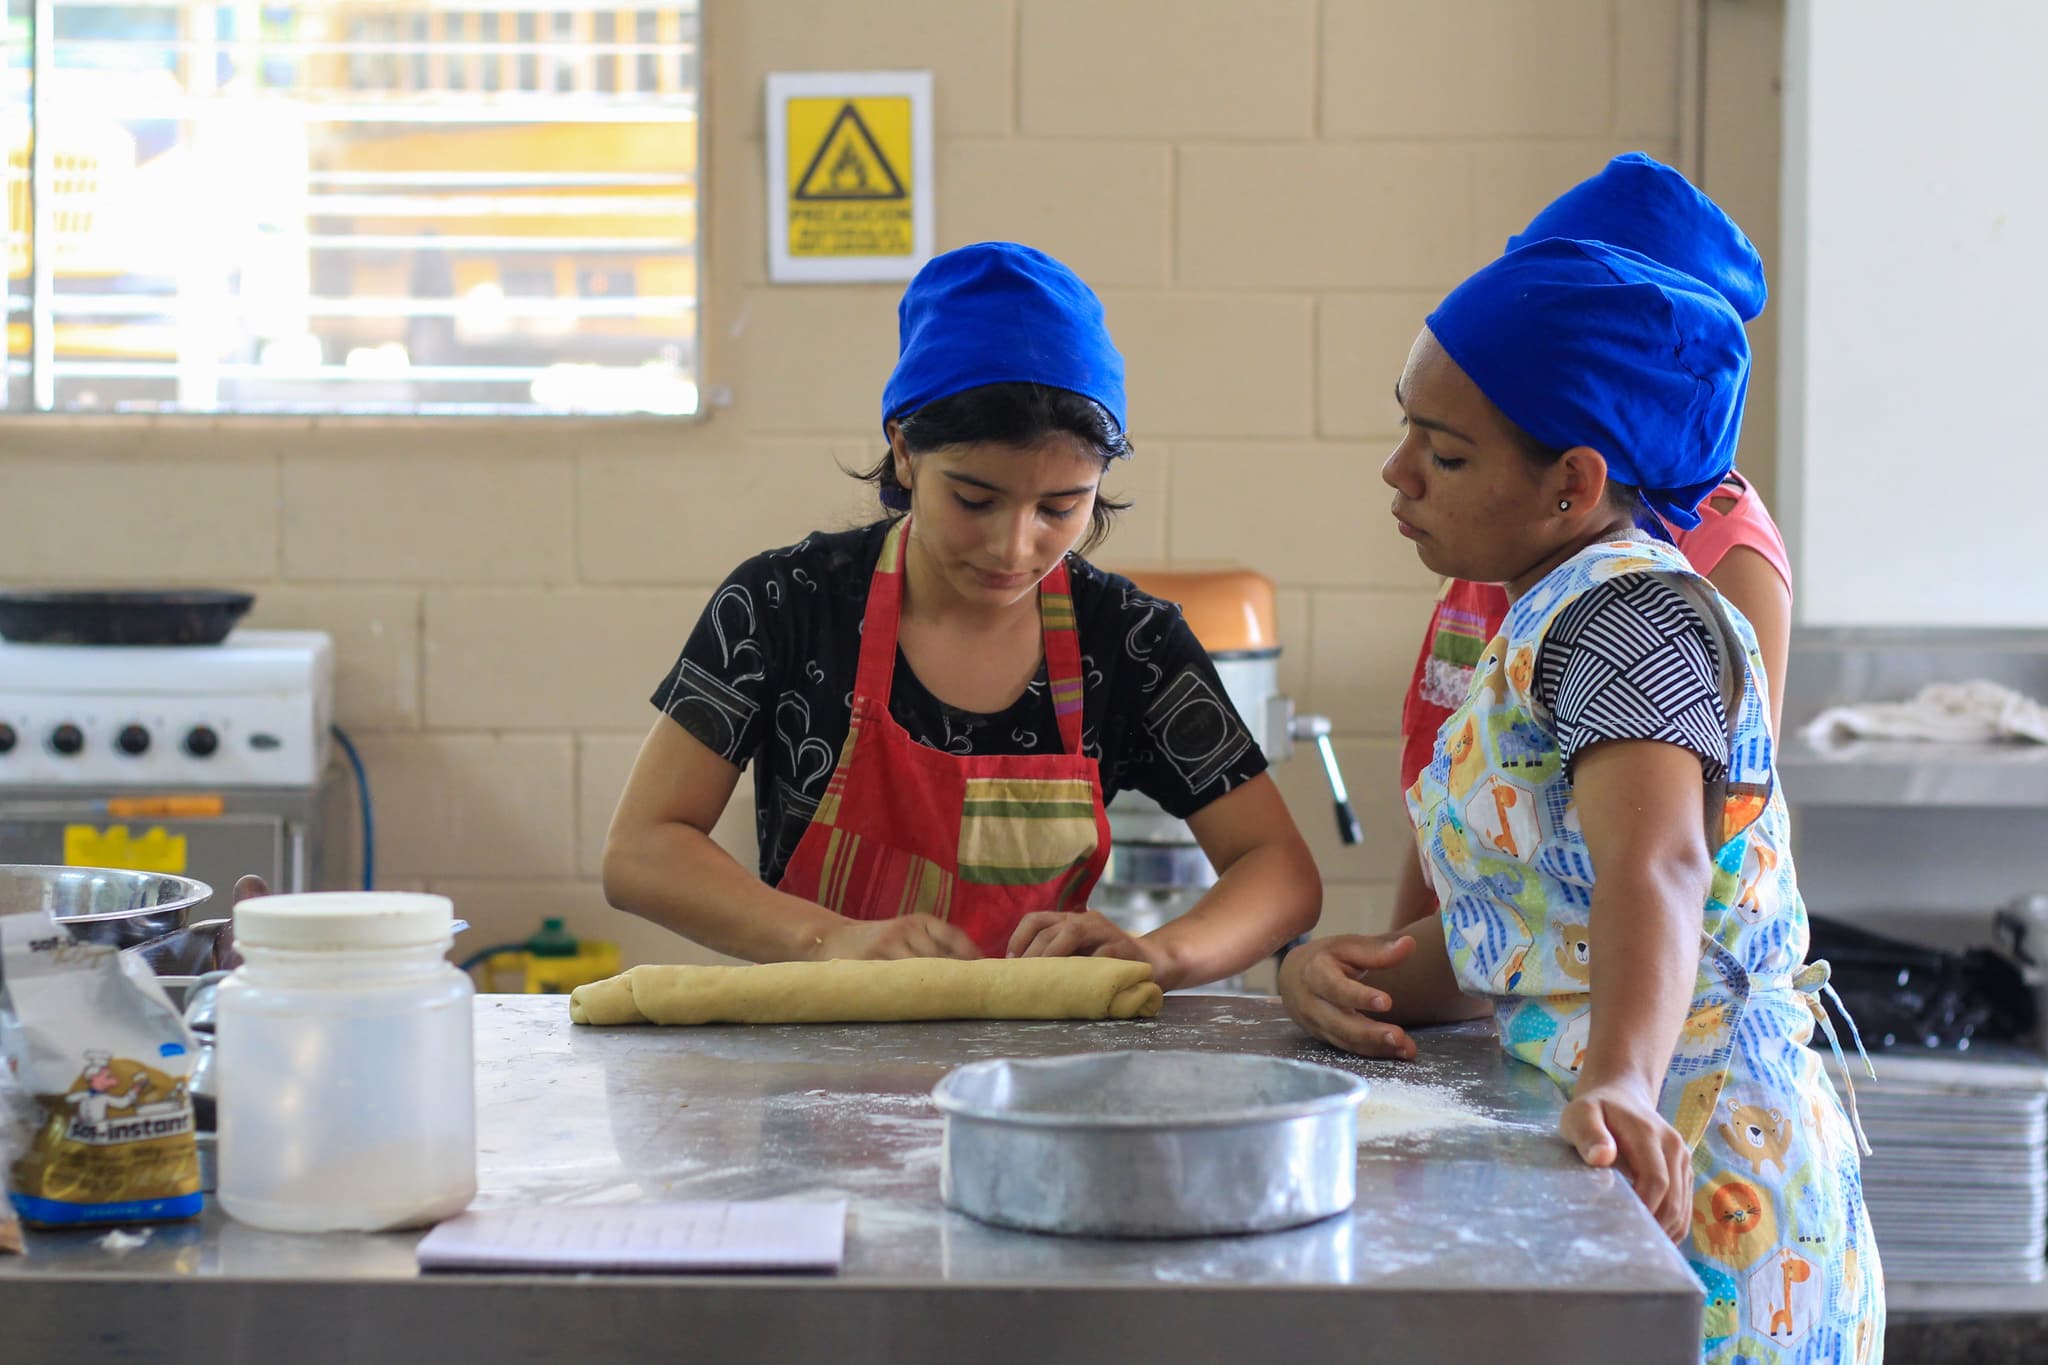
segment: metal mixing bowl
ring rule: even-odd
[[[203,882],[171,875],[104,868],[0,864],[0,915],[47,910],[78,939],[123,948],[159,937],[181,927],[186,910],[211,898],[212,888]]]

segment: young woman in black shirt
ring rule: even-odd
[[[857,530],[821,531],[740,564],[714,596],[653,700],[659,711],[611,824],[603,866],[608,899],[716,950],[748,960],[1104,954],[1146,961],[1169,990],[1234,975],[1315,924],[1321,880],[1257,747],[1178,610],[1082,559],[1118,509],[1098,491],[1108,461],[1126,456],[1121,366],[1094,295],[1059,262],[1016,244],[991,243],[938,256],[912,283],[902,304],[903,352],[883,400],[888,455],[869,473],[890,515]],[[1186,915],[1138,939],[1086,906],[1109,849],[1105,802],[1129,786],[1188,822],[1220,874],[1215,887]],[[760,866],[745,870],[708,837],[747,765],[753,765]]]

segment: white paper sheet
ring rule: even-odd
[[[846,1202],[827,1202],[684,1202],[630,1205],[544,1205],[468,1212],[436,1227],[418,1244],[418,1262],[426,1270],[533,1270],[687,1272],[771,1270],[836,1272],[843,1260]]]

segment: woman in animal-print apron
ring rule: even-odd
[[[1882,1355],[1884,1284],[1860,1189],[1859,1136],[1807,1042],[1824,1016],[1825,963],[1807,964],[1808,924],[1793,869],[1786,807],[1776,779],[1766,676],[1752,628],[1654,528],[1689,525],[1730,468],[1750,360],[1740,318],[1713,288],[1645,257],[1594,242],[1547,238],[1509,252],[1456,288],[1427,320],[1397,385],[1408,431],[1383,468],[1397,525],[1435,572],[1505,586],[1511,605],[1406,800],[1441,913],[1400,935],[1323,938],[1287,956],[1282,990],[1297,1021],[1331,1043],[1373,1056],[1413,1056],[1415,1044],[1401,1026],[1492,1013],[1507,1052],[1553,1077],[1569,1094],[1560,1130],[1589,1164],[1618,1167],[1684,1251],[1706,1290],[1703,1358],[1714,1365],[1877,1361]]]

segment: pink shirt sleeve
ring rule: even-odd
[[[1731,473],[1727,480],[1699,506],[1700,526],[1690,531],[1672,529],[1675,544],[1699,573],[1710,576],[1725,556],[1735,548],[1750,548],[1765,558],[1791,588],[1791,569],[1782,535],[1759,495],[1738,475]],[[1722,511],[1713,505],[1719,499],[1733,499],[1733,505]]]

